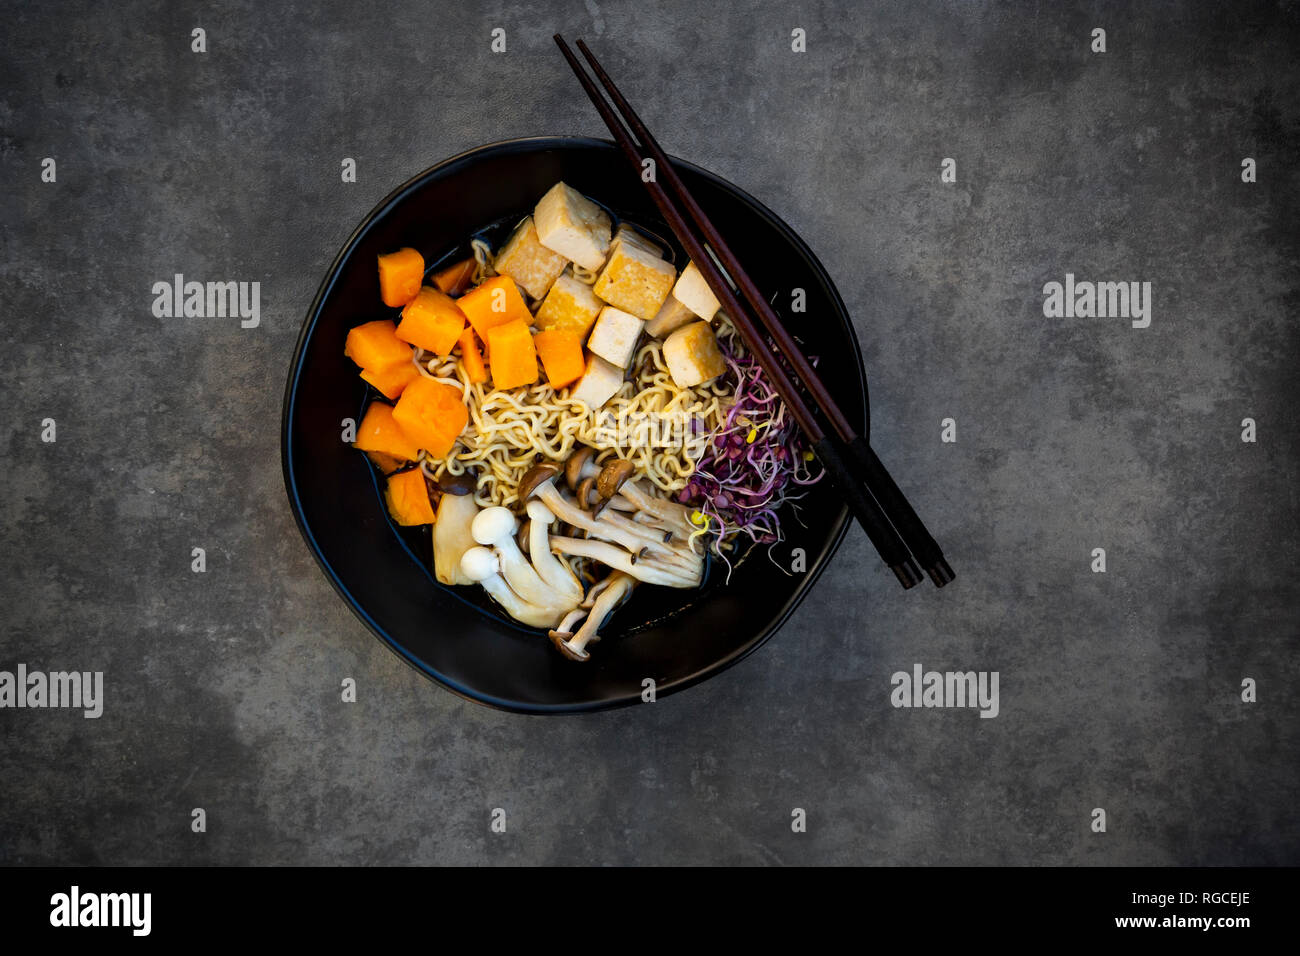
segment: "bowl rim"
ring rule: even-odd
[[[642,702],[639,694],[563,704],[540,704],[506,699],[477,691],[438,672],[380,627],[337,575],[305,521],[293,467],[291,425],[295,410],[297,387],[304,367],[306,346],[320,317],[321,310],[354,250],[376,222],[431,178],[448,175],[488,154],[528,153],[554,149],[597,148],[618,151],[613,140],[576,136],[531,136],[503,140],[472,147],[426,168],[392,190],[365,216],[337,253],[314,297],[295,344],[281,410],[281,460],[283,480],[294,520],[313,558],[337,594],[381,644],[425,678],[465,700],[506,712],[541,715],[586,713],[617,708]],[[835,315],[855,347],[856,368],[862,396],[863,438],[870,435],[870,407],[867,378],[861,347],[845,303],[825,267],[799,235],[767,206],[728,180],[700,166],[671,155],[670,161],[740,199],[802,254],[830,294]],[[656,698],[682,691],[727,670],[759,649],[782,627],[810,591],[841,546],[851,520],[847,505],[837,516],[829,545],[807,571],[803,582],[762,629],[729,654],[685,676],[655,687]]]

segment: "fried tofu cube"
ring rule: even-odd
[[[568,397],[581,400],[593,411],[601,407],[619,391],[624,381],[624,370],[593,354],[589,354],[585,370],[582,376],[572,388]]]
[[[654,256],[660,258],[664,258],[664,251],[660,246],[628,224],[624,223],[619,226],[614,235],[613,243],[624,241],[637,246]]]
[[[542,245],[587,269],[595,270],[600,268],[608,253],[611,237],[611,222],[609,216],[596,204],[564,183],[560,181],[544,195],[535,208],[533,217],[538,238]]]
[[[607,303],[638,318],[647,320],[654,317],[668,296],[677,277],[675,268],[664,260],[627,241],[621,241],[612,248],[610,256],[593,287],[593,292]]]
[[[692,260],[678,278],[672,290],[672,297],[683,304],[693,313],[705,321],[711,321],[720,306],[719,301],[710,288],[700,271]]]
[[[625,370],[631,363],[644,323],[642,319],[611,306],[607,306],[601,310],[586,345],[590,352]]]
[[[645,331],[653,337],[662,338],[675,331],[682,326],[698,319],[694,312],[684,305],[674,295],[669,295],[654,318],[646,322]]]
[[[540,243],[532,216],[524,220],[495,256],[495,268],[498,273],[510,276],[533,299],[541,299],[569,263],[567,258]]]
[[[715,378],[726,370],[726,364],[711,326],[706,321],[698,321],[682,327],[668,336],[663,345],[663,356],[675,384],[680,388],[694,387]]]
[[[569,275],[565,274],[559,277],[551,287],[536,315],[534,323],[538,330],[563,330],[576,332],[584,340],[605,304],[592,291],[591,286]]]

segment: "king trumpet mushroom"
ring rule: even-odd
[[[433,550],[435,579],[446,585],[466,585],[474,583],[462,570],[461,561],[464,554],[476,545],[471,529],[472,523],[479,511],[474,495],[476,480],[473,475],[467,473],[457,476],[446,476],[437,482],[442,493],[433,528]]]
[[[558,650],[567,658],[577,661],[587,661],[590,655],[585,646],[600,640],[599,628],[603,626],[612,612],[627,599],[637,582],[635,578],[616,570],[592,589],[587,603],[591,609],[576,634],[570,630],[577,619],[573,614],[567,616],[558,627],[549,631],[548,635]]]

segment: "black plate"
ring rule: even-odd
[[[690,595],[687,605],[666,615],[649,606],[664,589],[643,587],[612,619],[587,663],[568,662],[544,638],[499,616],[478,588],[444,588],[431,576],[429,529],[400,529],[389,522],[368,460],[342,441],[343,419],[357,419],[369,396],[355,366],[342,355],[347,330],[363,321],[395,315],[379,299],[376,256],[409,245],[434,264],[464,249],[468,237],[526,216],[547,189],[560,179],[605,205],[617,216],[662,236],[672,235],[612,142],[575,138],[532,138],[484,146],[446,160],[399,187],[365,218],[336,258],[308,313],[291,366],[282,418],[282,459],[289,502],[304,538],[329,580],[355,613],[383,642],[422,673],[463,697],[503,709],[533,713],[577,712],[641,702],[645,678],[655,680],[657,698],[712,676],[754,651],[777,630],[813,584],[845,533],[850,516],[833,492],[821,485],[803,500],[798,522],[787,511],[782,520],[789,539],[772,552],[784,571],[760,547],[739,564],[727,584],[715,567],[703,591]],[[807,312],[788,317],[841,407],[867,435],[867,388],[859,347],[843,303],[817,258],[784,222],[746,193],[703,169],[674,159],[681,176],[763,290],[784,315],[793,287],[807,290]],[[804,549],[807,570],[790,575],[793,548]]]

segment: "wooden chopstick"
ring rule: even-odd
[[[836,442],[825,433],[777,358],[749,320],[744,309],[664,187],[653,177],[649,182],[640,176],[642,158],[630,135],[560,35],[556,34],[554,39],[625,156],[636,170],[659,210],[735,323],[748,349],[763,368],[798,424],[808,437],[814,451],[884,561],[894,573],[904,588],[911,588],[921,580],[921,575],[905,544],[876,501],[846,462]],[[656,168],[667,165],[656,160]]]
[[[654,163],[656,171],[674,193],[775,343],[777,350],[792,366],[796,376],[829,421],[861,472],[863,480],[909,549],[925,569],[937,587],[941,587],[953,580],[954,575],[939,546],[869,445],[855,430],[777,315],[675,171],[670,160],[582,39],[576,44],[626,123]]]

